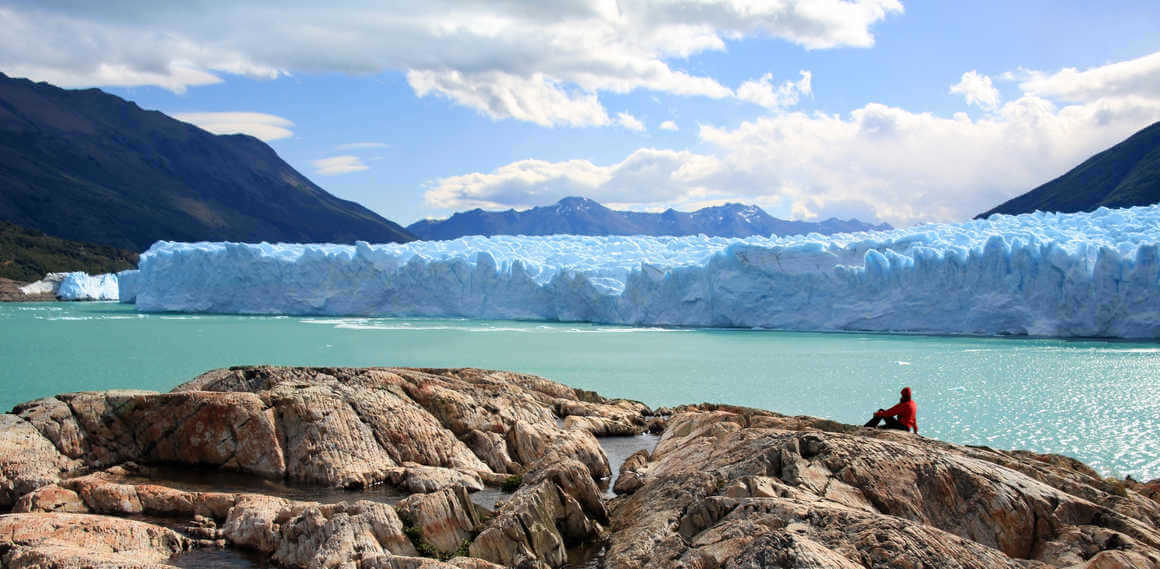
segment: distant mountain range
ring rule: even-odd
[[[469,235],[539,235],[562,234],[593,235],[697,235],[736,237],[803,234],[814,232],[825,234],[858,231],[892,229],[888,224],[872,225],[855,219],[843,220],[833,218],[820,222],[787,221],[770,216],[758,206],[729,203],[725,205],[704,208],[693,212],[680,212],[670,209],[662,213],[648,213],[612,210],[593,200],[579,197],[567,197],[550,206],[542,206],[523,211],[510,210],[498,212],[479,209],[453,214],[449,219],[420,221],[407,227],[408,231],[425,240],[447,240]]]
[[[403,228],[360,205],[329,194],[281,160],[272,148],[252,136],[213,134],[96,89],[70,90],[0,75],[0,219],[68,239],[142,251],[156,240],[200,241],[209,240],[312,242],[396,242],[414,239]]]
[[[1095,155],[1061,176],[979,215],[980,219],[995,213],[1012,214],[1030,213],[1037,210],[1069,213],[1094,210],[1100,207],[1119,208],[1160,203],[1160,122],[1157,122],[1110,148]]]

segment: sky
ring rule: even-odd
[[[267,141],[287,162],[328,191],[404,224],[467,209],[524,209],[580,194],[621,210],[689,210],[728,202],[755,203],[777,217],[810,220],[851,217],[898,226],[964,220],[1064,173],[1091,155],[1160,119],[1160,2],[1019,1],[907,2],[896,0],[678,0],[664,2],[591,0],[276,1],[218,2],[0,0],[0,72],[72,88],[96,87],[217,133],[247,133]]]

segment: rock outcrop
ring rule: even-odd
[[[88,567],[111,567],[150,569],[170,566],[165,563],[172,556],[188,548],[188,540],[174,531],[155,525],[137,521],[92,515],[59,513],[53,514],[32,513],[0,515],[0,565],[9,569],[66,569]]]
[[[687,408],[669,420],[665,434],[644,466],[638,458],[632,471],[645,474],[631,494],[612,501],[612,530],[606,563],[611,567],[1087,567],[1160,567],[1160,503],[1105,481],[1088,468],[1064,458],[953,445],[902,433],[853,427],[810,418],[781,416],[756,410],[705,406]]]
[[[1160,482],[1110,481],[1077,461],[1060,456],[955,445],[906,434],[743,408],[703,404],[655,413],[639,402],[612,400],[533,376],[477,370],[246,367],[210,372],[166,394],[134,391],[66,394],[25,403],[0,418],[0,513],[0,551],[0,567],[168,567],[193,548],[225,547],[249,550],[277,567],[365,569],[562,568],[576,546],[603,548],[600,567],[779,568],[1160,568]],[[664,431],[658,443],[611,465],[596,436],[635,435],[647,429]],[[245,488],[193,486],[164,476],[173,467],[229,471],[246,481]],[[288,484],[335,488],[337,499],[305,499],[285,493]],[[617,467],[616,498],[609,501],[598,485]],[[481,491],[495,499],[501,482],[507,489],[498,502],[476,503]]]
[[[641,403],[608,399],[533,376],[471,369],[448,370],[250,367],[211,371],[169,393],[118,391],[64,394],[25,403],[0,418],[0,509],[42,517],[86,515],[90,525],[126,516],[159,518],[183,529],[182,546],[228,546],[254,550],[283,567],[429,567],[420,554],[442,557],[463,554],[475,537],[527,509],[519,491],[493,514],[472,504],[471,493],[505,482],[510,475],[524,475],[554,506],[527,539],[576,542],[597,537],[608,520],[595,482],[610,475],[610,464],[593,433],[639,434],[651,412]],[[150,464],[186,465],[299,484],[356,490],[386,485],[409,497],[396,504],[356,499],[335,504],[291,500],[273,493],[191,491],[160,480],[156,484],[128,474]],[[527,561],[559,566],[564,560],[560,550],[530,550]],[[483,552],[482,559],[453,561],[463,567],[487,567],[502,556]],[[158,563],[172,553],[138,556],[124,563]],[[63,545],[54,543],[35,550],[43,563]],[[28,560],[29,544],[12,540]],[[568,428],[572,414],[586,421]],[[0,553],[8,541],[0,537]]]

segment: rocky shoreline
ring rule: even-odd
[[[40,292],[29,294],[23,291],[21,288],[33,284],[0,277],[0,302],[34,302],[53,301],[57,300],[56,296],[51,292]]]
[[[530,375],[473,369],[242,367],[211,371],[169,392],[117,391],[65,394],[17,405],[0,423],[0,568],[175,567],[193,550],[242,550],[276,567],[372,569],[576,566],[579,552],[600,550],[587,567],[890,567],[1159,568],[1160,555],[1160,482],[1107,481],[1086,466],[1067,457],[954,445],[902,433],[861,428],[809,417],[789,417],[754,409],[706,404],[654,410],[639,402],[611,399]],[[637,436],[647,431],[662,433],[658,443],[633,453],[622,465],[611,464],[600,439]],[[614,479],[617,497],[609,499],[601,487]]]

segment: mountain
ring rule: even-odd
[[[1014,214],[1029,213],[1037,210],[1069,213],[1083,211],[1091,211],[1100,207],[1117,208],[1160,203],[1160,122],[1157,122],[1110,148],[1093,156],[1063,175],[978,216],[982,218],[995,213]]]
[[[829,219],[819,223],[782,220],[769,215],[759,207],[733,203],[705,208],[692,212],[680,212],[670,209],[662,213],[629,212],[612,210],[592,200],[579,197],[567,197],[550,206],[537,207],[524,211],[509,210],[501,212],[492,212],[476,209],[455,214],[444,220],[423,220],[408,226],[407,230],[425,240],[446,240],[468,235],[539,235],[562,234],[593,235],[682,235],[706,234],[711,236],[744,237],[756,235],[788,235],[815,232],[825,234],[858,231],[892,229],[888,224],[872,225],[856,220]]]
[[[108,246],[72,241],[46,235],[42,232],[25,228],[5,222],[0,222],[0,277],[26,282],[36,281],[49,272],[60,272],[83,271],[92,274],[110,273],[137,267],[138,253]]]
[[[404,229],[354,202],[340,199],[324,191],[280,159],[273,149],[254,137],[243,135],[215,135],[156,111],[145,111],[135,104],[96,89],[70,90],[0,75],[0,219],[67,239],[104,244],[140,251],[159,239],[186,241],[214,240],[311,242],[404,241],[414,239]]]

